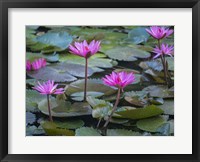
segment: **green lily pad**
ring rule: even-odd
[[[57,117],[72,117],[86,115],[91,115],[92,111],[91,107],[86,103],[82,102],[79,102],[71,104],[69,101],[62,101],[56,102],[58,101],[54,98],[53,97],[50,101],[51,112],[52,116]],[[38,104],[38,108],[39,108],[41,112],[47,115],[49,115],[48,111],[47,100],[43,100]]]
[[[37,127],[34,125],[32,126],[27,126],[26,129],[26,136],[30,136],[43,135],[45,134],[45,132],[41,126]]]
[[[80,120],[66,120],[68,121],[60,122],[57,121],[55,122],[58,128],[74,129],[76,129],[82,127],[84,125],[84,121]]]
[[[87,96],[87,101],[92,107],[93,108],[92,113],[93,118],[104,118],[104,117],[109,115],[113,107],[113,104],[109,103],[111,102],[107,102],[103,100],[97,99],[93,97],[89,96],[88,98]]]
[[[28,71],[27,74],[29,77],[34,78],[39,80],[43,80],[45,81],[50,80],[54,80],[56,82],[70,82],[76,80],[77,78],[73,76],[66,71],[60,72],[54,68],[51,67],[51,66],[48,66],[44,67],[36,71]]]
[[[166,120],[161,116],[156,116],[158,117],[154,117],[140,120],[136,123],[137,127],[142,130],[150,132],[159,132],[158,128],[164,124],[165,122],[166,124]]]
[[[36,91],[34,90],[26,90],[26,111],[31,112],[37,112],[38,110],[37,106],[40,101],[44,99],[46,99],[46,95],[42,95]]]
[[[42,121],[41,125],[44,130],[45,131],[47,135],[52,136],[73,136],[75,135],[74,131],[62,128],[59,128],[59,127],[56,123],[47,121],[43,122]]]
[[[139,44],[144,42],[148,42],[147,41],[149,37],[149,34],[147,33],[145,29],[147,28],[144,27],[139,27],[135,28],[130,31],[129,30],[128,36],[128,40],[129,40],[135,44]]]
[[[174,115],[174,101],[172,100],[165,100],[164,104],[159,106],[164,112],[165,113],[163,114]]]
[[[60,32],[56,33],[47,33],[42,35],[35,38],[35,41],[38,42],[52,46],[55,46],[61,48],[63,50],[67,48],[68,48],[68,47],[72,41],[73,41],[72,36],[71,36],[66,32]]]
[[[96,54],[92,56],[88,59],[88,66],[91,67],[108,68],[109,68],[113,67],[112,60],[107,58],[106,59],[104,54]],[[69,54],[64,54],[60,55],[60,61],[64,61],[69,63],[80,64],[85,66],[85,58],[75,55],[71,54],[67,53]]]
[[[28,112],[26,112],[26,125],[31,124],[32,124],[36,121],[36,117],[35,114]]]
[[[105,52],[106,55],[111,58],[114,59],[121,61],[136,61],[138,57],[139,58],[146,58],[150,57],[150,53],[136,48],[126,47],[117,47],[112,49],[111,49]]]
[[[92,91],[104,93],[105,96],[111,95],[115,93],[118,90],[111,87],[104,85],[101,79],[88,79],[87,82],[88,83],[87,86],[87,91]],[[69,84],[69,85],[66,89],[66,93],[69,97],[72,94],[76,92],[83,92],[84,90],[84,86],[85,80],[83,79],[79,80],[78,80]]]
[[[149,61],[141,62],[139,65],[140,67],[144,69],[148,69],[151,68],[151,69],[159,72],[163,70],[163,65],[160,58],[157,59]],[[174,71],[174,58],[172,57],[167,57],[165,58],[168,63],[168,70],[173,71]]]
[[[71,99],[77,101],[83,101],[84,97],[84,92],[76,92],[72,94],[71,95]],[[87,91],[86,95],[88,96],[99,97],[103,96],[105,94],[101,92],[99,92]]]
[[[60,61],[59,60],[59,55],[55,53],[51,54],[47,54],[45,55],[41,53],[35,53],[27,52],[26,55],[26,60],[30,60],[31,62],[35,60],[35,59],[44,58],[47,60],[45,61],[52,63]]]
[[[163,105],[164,103],[164,102],[163,98],[150,98],[149,100],[151,104],[157,105]],[[158,107],[162,108],[160,106]]]
[[[133,108],[128,110],[124,109],[116,111],[115,114],[119,115],[121,116],[116,116],[120,118],[136,119],[141,119],[148,118],[150,117],[159,115],[163,113],[163,110],[153,105],[149,105],[151,106],[147,106],[144,108]]]
[[[75,136],[100,136],[102,135],[98,132],[99,131],[95,129],[90,127],[81,127],[83,128],[76,129],[75,134]]]
[[[147,91],[150,95],[152,97],[168,98],[173,98],[174,96],[174,92],[172,90],[168,89],[168,87],[164,85],[151,85],[153,86],[149,86],[143,89],[143,91]]]
[[[131,130],[119,129],[108,129],[107,132],[107,136],[141,136],[141,133],[132,131]]]
[[[132,92],[127,92],[123,95],[125,95],[125,100],[130,103],[136,106],[141,106],[141,107],[147,104],[148,102],[148,92],[144,91],[130,91]]]

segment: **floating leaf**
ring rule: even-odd
[[[105,52],[105,54],[109,56],[110,58],[115,59],[121,61],[136,61],[138,57],[139,58],[146,58],[150,57],[150,53],[147,52],[139,49],[128,47],[117,47],[112,49],[111,49]]]
[[[98,53],[92,56],[88,59],[88,66],[91,67],[108,68],[109,68],[113,67],[112,60],[104,57],[107,57],[103,54],[98,54]],[[60,61],[64,61],[69,63],[80,64],[85,66],[85,58],[75,55],[71,54],[67,53],[69,54],[62,54],[60,59]]]
[[[118,115],[119,115],[121,116],[116,116],[121,118],[136,119],[141,119],[150,117],[159,115],[163,113],[163,110],[153,105],[149,105],[151,106],[147,106],[144,108],[137,108],[127,109],[129,110],[124,109],[120,110],[120,109],[116,112],[114,112]]]
[[[101,79],[88,79],[87,84],[88,82],[87,87],[87,91],[92,91],[104,93],[105,97],[106,96],[113,94],[118,90],[111,87],[104,85]],[[85,80],[83,79],[79,80],[78,80],[74,82],[70,83],[66,90],[66,94],[70,96],[72,94],[76,92],[83,92],[84,90],[84,86]]]
[[[141,136],[141,133],[132,131],[131,130],[119,129],[108,129],[107,132],[107,136]]]
[[[165,123],[162,125],[158,128],[157,128],[156,132],[159,132],[160,133],[164,136],[169,136],[170,132],[170,123]]]
[[[26,125],[31,124],[32,124],[36,121],[36,117],[35,114],[28,112],[26,112]]]
[[[132,41],[134,44],[139,44],[144,42],[148,42],[147,41],[149,37],[149,34],[147,33],[145,29],[147,28],[144,27],[139,27],[135,28],[130,31],[129,30],[128,36],[128,40]]]
[[[150,98],[149,100],[152,104],[157,105],[161,105],[165,103],[164,102],[163,98]],[[162,108],[160,106],[158,107]]]
[[[34,125],[32,126],[27,126],[26,129],[26,136],[31,136],[40,135],[44,135],[45,133],[45,132],[41,126],[37,127]]]
[[[148,69],[150,68],[154,70],[159,72],[163,70],[163,65],[160,58],[156,59],[154,61],[154,59],[150,61],[141,62],[139,65],[140,67],[144,69]],[[167,57],[165,58],[168,63],[168,70],[173,71],[174,71],[174,58],[172,57]]]
[[[164,85],[151,85],[153,86],[149,86],[143,89],[143,91],[145,91],[149,92],[150,96],[153,97],[168,98],[173,98],[174,96],[174,92],[168,89],[168,87]]]
[[[83,102],[79,102],[71,104],[69,101],[59,101],[59,104],[55,98],[53,98],[50,100],[50,104],[52,116],[59,117],[70,117],[86,115],[91,115],[92,111],[92,110],[88,104]],[[42,113],[46,114],[46,115],[50,114],[48,112],[47,100],[42,100],[38,105],[38,107]]]
[[[59,32],[57,33],[47,33],[43,35],[36,37],[35,41],[38,42],[49,45],[58,47],[62,49],[63,50],[67,48],[69,46],[73,39],[72,40],[72,36],[71,36],[66,32]]]
[[[77,101],[83,101],[84,97],[84,92],[76,92],[72,94],[71,95],[71,99]],[[104,95],[104,93],[100,92],[87,91],[87,95],[86,93],[87,96],[100,97]]]
[[[158,132],[158,128],[165,123],[166,123],[166,120],[161,116],[156,116],[158,117],[154,117],[140,120],[136,123],[137,127],[142,130],[150,132]]]
[[[148,102],[148,92],[144,91],[132,91],[130,92],[126,92],[125,95],[125,100],[130,103],[136,106],[143,106],[147,104]]]
[[[74,131],[66,129],[60,128],[59,127],[56,123],[47,121],[43,122],[42,121],[41,125],[46,133],[47,135],[52,136],[73,136],[75,135]]]
[[[81,127],[83,128],[76,129],[75,134],[75,136],[101,136],[101,134],[97,131],[99,130],[93,129],[95,128],[85,127]]]
[[[47,60],[45,61],[52,63],[60,61],[59,60],[59,55],[55,53],[51,54],[44,54],[46,55],[39,53],[35,53],[27,52],[26,55],[26,60],[30,60],[31,62],[35,60],[35,59],[44,58]]]
[[[112,110],[113,106],[112,104],[103,100],[97,99],[93,97],[89,96],[88,98],[87,96],[87,101],[92,107],[93,108],[92,113],[93,118],[104,118],[104,117],[109,115],[111,110]]]
[[[174,115],[174,101],[172,100],[165,100],[164,104],[159,106],[164,112],[165,113],[163,114]]]
[[[34,90],[26,90],[26,111],[33,112],[37,112],[38,110],[37,106],[40,101],[47,98],[45,97],[47,96],[42,95],[36,91]]]
[[[84,124],[85,123],[81,120],[66,120],[68,121],[56,122],[58,121],[55,122],[58,128],[75,129],[82,127]]]

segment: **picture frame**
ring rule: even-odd
[[[1,21],[0,33],[1,37],[0,42],[0,47],[1,51],[0,56],[0,66],[1,64],[0,73],[1,77],[0,84],[0,152],[0,158],[2,162],[7,162],[12,161],[17,162],[26,161],[30,162],[39,161],[75,161],[110,161],[115,160],[116,162],[121,161],[143,162],[152,161],[156,161],[165,162],[169,161],[178,162],[183,160],[189,162],[196,162],[200,161],[200,140],[199,136],[200,132],[200,121],[198,117],[200,115],[199,106],[199,98],[200,85],[199,78],[200,66],[197,64],[200,62],[199,51],[199,44],[200,34],[199,30],[200,16],[200,2],[197,0],[170,0],[172,1],[164,0],[124,0],[126,1],[118,0],[110,0],[106,1],[102,0],[96,0],[95,2],[91,0],[74,0],[76,1],[65,0],[1,0],[0,5],[0,23]],[[8,129],[9,122],[8,119],[8,98],[9,94],[8,79],[9,70],[8,63],[8,33],[8,9],[11,8],[192,8],[192,54],[193,52],[192,61],[192,85],[192,103],[193,107],[192,114],[192,154],[123,154],[84,154],[73,154],[69,155],[57,154],[8,154],[8,136],[9,138]]]

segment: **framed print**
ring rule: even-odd
[[[1,129],[1,162],[14,161],[92,161],[156,161],[199,161],[199,122],[198,117],[199,69],[198,65],[199,57],[198,39],[199,35],[199,4],[197,0],[148,1],[106,1],[98,0],[94,2],[83,0],[72,1],[64,0],[57,1],[51,0],[34,1],[30,0],[23,1],[15,0],[5,1],[1,0],[1,49],[1,95],[0,99]]]

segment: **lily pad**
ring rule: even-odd
[[[45,132],[41,126],[37,127],[34,125],[32,126],[27,126],[26,129],[26,136],[35,136],[38,135],[36,136],[40,135],[44,135],[45,133]]]
[[[72,94],[71,95],[71,99],[77,101],[83,101],[84,97],[84,92],[76,92]],[[100,92],[87,91],[87,96],[100,97],[104,95],[104,93]]]
[[[73,136],[75,135],[74,131],[62,128],[59,128],[59,127],[56,123],[47,121],[43,122],[42,121],[41,125],[48,136]]]
[[[148,102],[148,92],[144,91],[133,91],[129,92],[126,92],[125,95],[125,100],[130,103],[136,106],[141,106],[141,107],[147,104]]]
[[[61,48],[63,50],[67,48],[68,48],[68,47],[71,43],[73,40],[72,36],[71,36],[66,32],[58,32],[56,33],[47,33],[43,35],[39,36],[35,38],[35,41],[38,42],[52,46],[55,46]]]
[[[106,56],[103,54],[96,54],[92,56],[91,56],[88,61],[88,66],[91,67],[108,68],[114,67],[113,66],[113,64],[111,59],[105,58]],[[60,61],[64,61],[69,63],[80,64],[85,66],[85,58],[75,55],[71,54],[67,53],[69,54],[64,54],[60,55]]]
[[[31,112],[37,112],[38,110],[37,106],[40,101],[44,99],[46,99],[46,95],[42,95],[36,91],[32,90],[26,90],[26,111]]]
[[[49,54],[45,54],[45,55],[41,53],[35,53],[27,52],[26,55],[26,59],[31,61],[31,62],[35,60],[35,59],[44,58],[47,60],[45,61],[52,63],[60,61],[59,60],[59,55],[57,53]]]
[[[83,128],[76,129],[75,134],[75,136],[100,136],[102,135],[98,132],[99,131],[95,129],[90,127],[81,127]]]
[[[104,118],[104,117],[109,115],[113,107],[113,106],[114,105],[109,102],[107,102],[103,100],[97,99],[93,97],[87,97],[87,101],[92,107],[93,108],[92,113],[93,118]]]
[[[148,118],[150,117],[159,115],[163,113],[163,110],[153,105],[149,105],[151,106],[147,106],[144,108],[137,108],[127,109],[129,110],[124,109],[120,110],[120,109],[116,112],[114,113],[121,116],[116,116],[120,118],[136,119],[141,119]]]
[[[161,116],[156,116],[158,117],[154,117],[140,120],[136,123],[137,127],[142,130],[150,132],[158,132],[161,131],[157,129],[164,124],[165,122],[166,124],[166,120]]]
[[[141,62],[139,65],[140,67],[144,69],[148,69],[150,68],[154,70],[159,72],[163,70],[163,66],[160,58],[157,59],[149,61]],[[168,63],[168,70],[173,71],[174,71],[174,58],[172,57],[167,57],[165,58]]]
[[[121,61],[135,61],[139,58],[146,58],[150,57],[150,53],[136,48],[126,47],[118,47],[111,49],[105,52],[106,55],[111,58],[114,59]]]
[[[87,87],[87,91],[99,92],[104,93],[105,96],[111,95],[115,93],[116,93],[117,89],[115,89],[111,87],[104,85],[101,79],[88,79],[87,84],[88,82]],[[85,80],[83,79],[79,80],[78,80],[69,84],[69,85],[66,89],[66,94],[69,96],[74,93],[77,92],[83,92],[84,90],[84,86]]]
[[[130,31],[129,30],[128,36],[128,40],[129,40],[135,44],[139,44],[144,42],[148,42],[147,41],[149,37],[149,34],[147,33],[145,29],[147,28],[144,27],[139,27],[135,28]]]
[[[27,72],[28,76],[29,76],[36,79],[41,80],[47,81],[48,80],[54,80],[56,82],[70,82],[76,80],[77,78],[73,76],[66,71],[60,72],[54,68],[50,67],[51,66],[48,66],[44,67],[36,71],[29,71]]]
[[[69,101],[62,101],[56,102],[58,101],[54,98],[53,97],[50,101],[50,104],[52,116],[57,117],[72,117],[86,115],[91,115],[92,111],[91,107],[86,103],[82,102],[79,102],[71,104]],[[46,114],[46,115],[50,114],[48,113],[47,100],[42,100],[38,105],[38,107],[42,113]]]
[[[26,112],[26,125],[31,124],[32,124],[36,121],[36,117],[35,114],[28,112]]]
[[[153,85],[149,86],[143,89],[143,91],[145,91],[149,93],[151,97],[155,97],[166,98],[173,98],[174,96],[174,92],[172,90],[168,89],[168,87],[164,85]]]
[[[107,132],[107,136],[141,136],[141,133],[132,131],[131,130],[119,129],[108,129]]]
[[[81,120],[66,120],[68,121],[59,122],[57,121],[55,122],[58,128],[75,129],[82,127],[84,124],[85,123]]]
[[[165,113],[163,114],[174,115],[174,101],[172,100],[165,100],[164,104],[159,106],[164,112]]]

